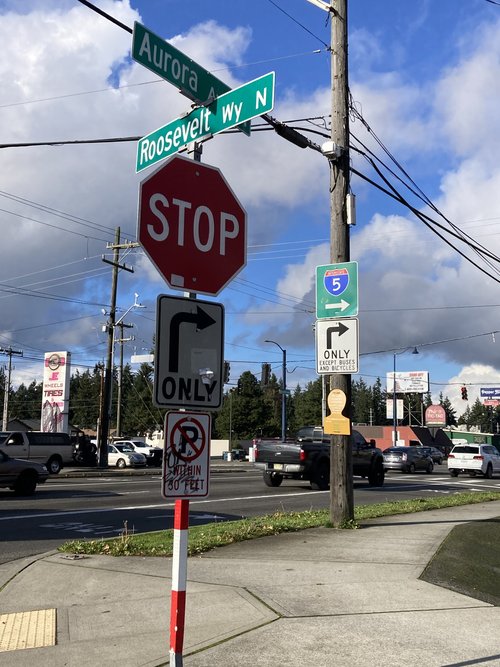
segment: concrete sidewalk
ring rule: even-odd
[[[451,529],[461,523],[500,516],[500,501],[371,520],[355,531],[314,529],[255,540],[221,548],[189,560],[184,665],[188,667],[254,667],[263,666],[360,667],[455,667],[500,665],[500,608],[427,583],[417,578]],[[169,605],[171,582],[171,559],[97,556],[76,557],[52,552],[39,557],[1,565],[0,575],[0,664],[8,666],[109,666],[133,667],[169,664]],[[51,633],[56,633],[56,645],[5,651],[7,629],[25,623],[24,630],[12,632],[11,643],[31,637],[48,644]],[[55,610],[37,614],[35,610]]]

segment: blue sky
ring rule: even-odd
[[[354,112],[351,120],[352,146],[365,151],[360,141],[400,175],[393,156],[446,217],[495,256],[499,252],[500,170],[497,159],[500,140],[500,7],[484,0],[423,0],[415,2],[350,0],[349,7],[349,80]],[[41,378],[43,352],[70,349],[75,367],[86,368],[106,357],[106,339],[101,330],[111,287],[110,267],[101,261],[118,225],[129,241],[136,236],[138,185],[147,173],[135,174],[135,142],[4,148],[0,153],[0,220],[2,238],[0,346],[24,350],[24,359],[15,358],[14,383]],[[351,231],[351,258],[359,263],[361,374],[368,384],[392,370],[394,352],[418,345],[420,355],[398,354],[397,370],[428,370],[433,395],[447,394],[461,415],[460,385],[467,384],[473,401],[482,387],[498,384],[500,334],[490,334],[498,328],[498,262],[487,264],[466,245],[445,234],[476,266],[471,264],[401,205],[355,175],[351,187],[357,198],[357,226]],[[202,161],[220,168],[248,213],[248,263],[244,271],[215,298],[227,308],[225,356],[231,363],[231,382],[247,368],[259,375],[261,362],[270,362],[280,377],[281,352],[264,339],[276,340],[288,350],[288,386],[314,379],[314,266],[329,263],[329,190],[327,161],[319,152],[297,148],[268,131],[255,131],[249,139],[240,133],[222,134],[205,143]],[[0,31],[4,56],[0,68],[3,95],[0,107],[4,144],[142,136],[189,110],[189,102],[172,87],[130,59],[131,35],[75,0],[0,2]],[[274,70],[277,76],[273,116],[294,126],[319,145],[328,134],[330,107],[330,29],[325,12],[304,0],[258,0],[251,2],[160,0],[101,0],[95,4],[130,28],[137,19],[233,87]],[[170,291],[141,250],[133,250],[123,259],[136,272],[119,274],[119,316],[133,304],[135,291],[146,307],[128,314],[136,340],[126,345],[126,356],[150,348],[154,329],[156,295]],[[450,229],[449,225],[391,176],[391,181],[412,205]],[[352,149],[351,166],[369,178],[380,181],[367,161]],[[376,135],[389,151],[390,157],[373,141]],[[369,136],[360,118],[372,128]]]

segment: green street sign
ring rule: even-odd
[[[151,31],[140,23],[134,22],[131,54],[134,60],[178,88],[181,93],[196,103],[202,105],[231,90],[230,87],[165,40]],[[250,136],[250,124],[246,123],[238,128],[246,134]]]
[[[272,110],[274,102],[274,89],[275,73],[271,72],[263,76],[230,91],[217,98],[206,107],[198,107],[187,115],[177,119],[151,133],[139,140],[137,150],[136,171],[138,172],[177,152],[188,144],[230,128]]]
[[[318,266],[316,270],[316,315],[318,319],[346,317],[355,317],[358,313],[358,262],[346,262],[337,264]]]

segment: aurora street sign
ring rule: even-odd
[[[229,86],[201,66],[171,44],[138,22],[134,22],[131,56],[139,63],[165,80],[177,87],[182,94],[198,104],[204,104],[231,90]],[[250,136],[250,126],[248,123],[238,128],[246,134]]]
[[[274,89],[275,73],[272,72],[221,95],[206,107],[198,107],[187,115],[177,119],[151,133],[138,141],[136,171],[138,172],[177,152],[190,143],[198,141],[205,137],[221,132],[272,110],[274,103]]]

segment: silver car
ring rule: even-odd
[[[429,474],[433,472],[434,466],[432,458],[422,447],[407,446],[398,446],[387,449],[383,452],[384,466],[386,471],[394,470],[409,473],[414,473],[418,470],[422,470]]]
[[[108,464],[111,466],[116,466],[117,468],[134,467],[141,467],[146,466],[146,457],[142,454],[125,445],[114,445],[110,444],[108,447]]]

